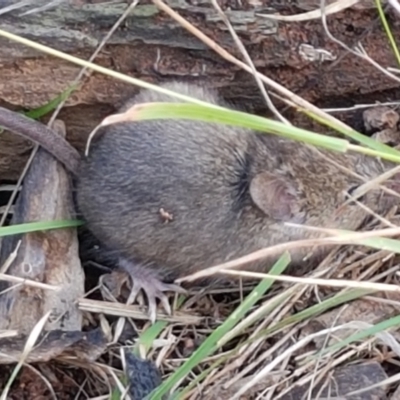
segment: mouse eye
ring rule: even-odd
[[[351,186],[348,190],[349,191],[347,191],[350,196],[354,196],[353,195],[355,191],[359,186],[360,185],[355,185]],[[363,202],[363,201],[365,197],[364,195],[363,195],[356,200],[359,202]],[[356,203],[352,201],[352,202],[348,203],[351,204],[356,204]]]

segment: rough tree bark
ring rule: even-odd
[[[380,100],[396,100],[399,96],[399,83],[387,77],[370,64],[350,54],[343,48],[329,39],[319,19],[302,22],[275,22],[257,15],[274,12],[291,15],[319,8],[319,0],[274,1],[264,0],[225,0],[221,3],[259,71],[267,75],[308,100],[323,106],[351,105],[362,102]],[[148,1],[141,1],[111,38],[106,47],[96,59],[96,63],[151,82],[160,82],[170,79],[187,79],[218,88],[227,99],[243,105],[247,110],[264,113],[266,109],[252,76],[224,60]],[[33,5],[0,15],[0,28],[85,59],[89,57],[128,5],[126,1],[96,0],[64,0],[47,10],[33,14],[21,15]],[[0,104],[15,109],[31,109],[45,104],[66,89],[78,74],[80,67],[56,58],[38,53],[22,45],[0,38]],[[81,151],[87,135],[100,119],[109,113],[125,99],[137,91],[136,87],[94,72],[87,78],[81,89],[72,95],[59,117],[66,122],[68,139]],[[364,0],[353,7],[327,17],[331,34],[350,47],[360,41],[369,55],[384,67],[396,67],[395,60],[372,0]],[[197,0],[169,0],[165,2],[235,56],[242,58],[225,25],[209,1]],[[0,138],[0,179],[15,180],[19,174],[32,144],[4,131]],[[395,38],[400,36],[400,20],[391,8],[387,14]],[[0,9],[17,3],[21,0],[0,0]],[[305,54],[311,50],[314,60]]]

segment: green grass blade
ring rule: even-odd
[[[300,110],[305,114],[323,125],[327,126],[332,129],[339,132],[345,136],[350,138],[360,143],[365,146],[382,153],[382,155],[389,154],[395,156],[400,157],[400,152],[397,150],[387,145],[372,138],[362,134],[352,129],[346,129],[343,127],[333,123],[318,116],[314,113],[308,110]]]
[[[55,98],[43,106],[37,108],[23,113],[26,116],[35,120],[40,118],[54,110],[64,101],[68,98],[73,91],[77,89],[78,85],[72,85]]]
[[[242,326],[242,331],[246,330],[250,325],[254,324],[258,321],[263,319],[265,315],[267,315],[285,301],[288,297],[292,296],[292,291],[293,290],[289,289],[274,297],[273,301],[263,310],[263,313],[258,314],[256,319],[254,318],[250,320]],[[190,384],[179,392],[182,395],[186,394],[204,378],[208,373],[216,368],[221,364],[225,362],[227,358],[231,357],[237,354],[240,348],[235,348],[229,352],[223,357],[220,358],[216,361],[190,382]],[[220,346],[225,344],[228,341],[232,339],[229,335],[225,335],[223,339],[223,343],[219,342]],[[244,341],[243,340],[242,345],[250,344],[252,340]]]
[[[153,324],[140,335],[139,339],[135,345],[133,351],[135,355],[139,356],[139,347],[144,346],[146,354],[150,350],[154,341],[162,332],[168,325],[168,321],[158,321]],[[180,294],[177,304],[178,309],[183,304],[186,299],[186,296]]]
[[[168,323],[167,321],[157,321],[152,325],[144,332],[140,335],[133,349],[133,353],[137,356],[140,356],[140,352],[139,348],[144,346],[146,354],[151,348],[153,343],[164,329],[167,327]]]
[[[398,254],[400,253],[400,240],[385,237],[378,236],[374,237],[350,240],[349,243],[370,247],[375,249],[389,251]],[[341,230],[337,229],[339,230],[335,230],[336,234],[340,237],[345,237],[349,235],[351,236],[357,233],[353,231]]]
[[[13,225],[0,228],[0,237],[11,235],[21,234],[38,231],[42,231],[54,229],[60,229],[64,228],[75,227],[83,225],[83,222],[78,220],[61,220],[59,221],[49,221],[35,222]]]
[[[167,400],[169,400],[178,399],[190,392],[195,386],[205,378],[220,365],[228,359],[234,352],[227,352],[227,354],[223,357],[222,357],[213,363],[207,368],[202,371],[196,378],[191,381],[189,385],[188,385],[184,388],[179,388],[178,392],[173,393],[170,399]]]
[[[175,385],[182,379],[205,358],[217,349],[217,344],[223,337],[227,333],[235,326],[248,311],[264,294],[271,286],[275,280],[269,279],[265,279],[259,283],[255,289],[251,292],[231,315],[227,318],[225,322],[216,329],[210,335],[184,364],[149,396],[150,400],[162,400],[162,396],[166,394]],[[290,257],[288,253],[284,253],[271,269],[271,274],[277,275],[281,274],[290,262]]]
[[[259,334],[254,337],[252,341],[271,334],[292,324],[301,322],[309,318],[314,317],[339,305],[346,303],[350,301],[364,296],[376,292],[375,290],[359,289],[355,289],[339,293],[327,299],[304,310],[282,320],[271,327],[259,332]]]
[[[400,253],[400,241],[398,240],[387,238],[378,237],[374,238],[369,238],[357,241],[355,242],[358,244],[366,246],[380,250],[384,250],[392,252],[398,254]]]
[[[396,327],[400,327],[400,315],[398,315],[389,319],[376,324],[359,332],[353,334],[337,343],[334,344],[322,350],[312,357],[319,357],[329,352],[336,352],[340,350],[346,346],[354,342],[362,340],[375,335],[383,331]]]
[[[258,116],[249,114],[244,112],[221,108],[217,109],[196,104],[180,103],[147,103],[137,107],[132,113],[132,120],[174,119],[185,119],[232,125],[267,133],[274,134],[288,138],[304,142],[336,151],[343,152],[347,151],[349,143],[347,140],[328,136],[316,133]]]
[[[387,36],[388,38],[394,54],[398,65],[400,66],[400,54],[394,38],[385,15],[385,11],[383,9],[381,0],[376,0],[376,4],[381,21],[384,28]]]
[[[272,134],[284,137],[327,149],[332,151],[345,152],[350,149],[353,151],[371,156],[380,157],[391,161],[400,163],[400,152],[386,145],[357,132],[353,130],[346,130],[338,127],[339,131],[369,147],[365,147],[352,145],[347,140],[317,133],[258,116],[239,111],[227,109],[217,109],[195,104],[179,103],[147,103],[135,106],[136,108],[126,113],[123,120],[130,120],[134,121],[160,119],[184,119],[223,124],[241,127],[264,133]],[[315,116],[315,119],[324,123],[321,119]],[[329,127],[332,124],[326,123]]]

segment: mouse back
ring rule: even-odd
[[[251,171],[252,148],[255,144],[253,132],[218,124],[169,119],[134,122],[124,122],[110,126],[92,142],[88,157],[83,162],[77,185],[77,199],[79,208],[90,229],[98,239],[111,247],[120,249],[122,253],[166,264],[174,263],[174,268],[179,269],[184,259],[190,259],[193,265],[207,262],[199,249],[208,248],[212,258],[223,260],[229,250],[225,244],[226,239],[235,242],[243,210],[251,201],[247,190]],[[222,102],[212,93],[201,88],[172,84],[166,87],[218,104]],[[144,91],[127,104],[123,109],[135,103],[154,101],[171,101],[170,97]],[[181,254],[181,260],[176,259],[177,254]]]
[[[118,123],[107,127],[92,144],[87,158],[83,163],[77,187],[78,206],[93,234],[104,244],[121,252],[125,257],[158,266],[164,275],[174,277],[220,263],[266,247],[290,241],[321,236],[319,233],[285,224],[291,222],[325,228],[357,229],[369,214],[365,209],[353,202],[343,205],[353,190],[363,183],[362,178],[368,179],[376,177],[393,165],[363,155],[322,151],[306,145],[272,135],[266,135],[227,125],[198,121],[165,119]],[[163,86],[175,91],[223,106],[229,106],[213,92],[197,86],[174,82]],[[382,202],[382,191],[378,188],[367,192],[361,200],[365,207],[379,214],[394,202]],[[149,91],[143,91],[121,109],[143,102],[178,101],[168,96]],[[295,249],[292,255],[293,260],[300,260],[306,253]],[[264,261],[255,268],[266,267]]]

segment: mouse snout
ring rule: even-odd
[[[393,194],[385,192],[385,197],[390,197],[391,202],[396,204],[400,203],[400,173],[398,173],[383,183],[383,187],[384,186],[394,192]]]
[[[369,213],[366,212],[364,207],[380,215],[384,214],[391,209],[391,208],[400,204],[400,172],[389,179],[381,183],[381,187],[377,186],[369,188],[366,192],[358,193],[357,189],[359,189],[362,184],[357,182],[350,184],[342,193],[341,200],[336,208],[333,212],[331,218],[344,226],[350,224],[354,221],[360,221]],[[385,190],[384,188],[388,189],[391,191]]]
[[[383,214],[393,207],[400,205],[400,173],[397,173],[390,178],[380,183],[380,187],[371,188],[366,194],[364,204],[372,210],[379,213],[379,214]]]

